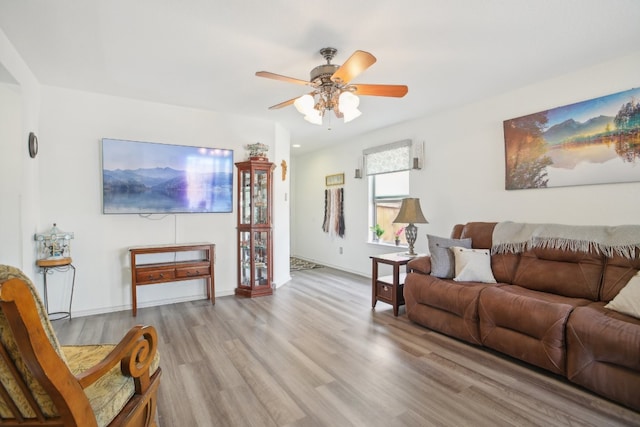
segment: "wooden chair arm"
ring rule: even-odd
[[[144,393],[148,387],[150,375],[149,370],[157,351],[157,333],[154,327],[138,325],[130,329],[120,342],[116,346],[102,361],[76,376],[79,383],[83,389],[89,386],[103,376],[119,363],[123,374],[134,378],[137,393]]]

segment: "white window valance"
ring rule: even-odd
[[[375,147],[368,148],[363,151],[365,162],[366,175],[372,175],[402,171],[411,169],[411,153],[412,141],[408,139]]]

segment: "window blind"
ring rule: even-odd
[[[411,140],[403,140],[392,143],[366,149],[363,152],[365,163],[366,175],[373,175],[393,172],[397,172],[411,169]]]

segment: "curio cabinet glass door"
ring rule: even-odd
[[[272,180],[274,164],[264,160],[250,160],[236,163],[238,174],[238,224],[237,228],[238,242],[238,285],[234,293],[239,296],[254,297],[272,294],[273,263],[272,254]]]

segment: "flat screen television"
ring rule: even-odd
[[[186,146],[103,138],[102,143],[102,164],[103,214],[163,214],[186,213],[213,213],[232,212],[233,184],[233,150],[204,147]]]

